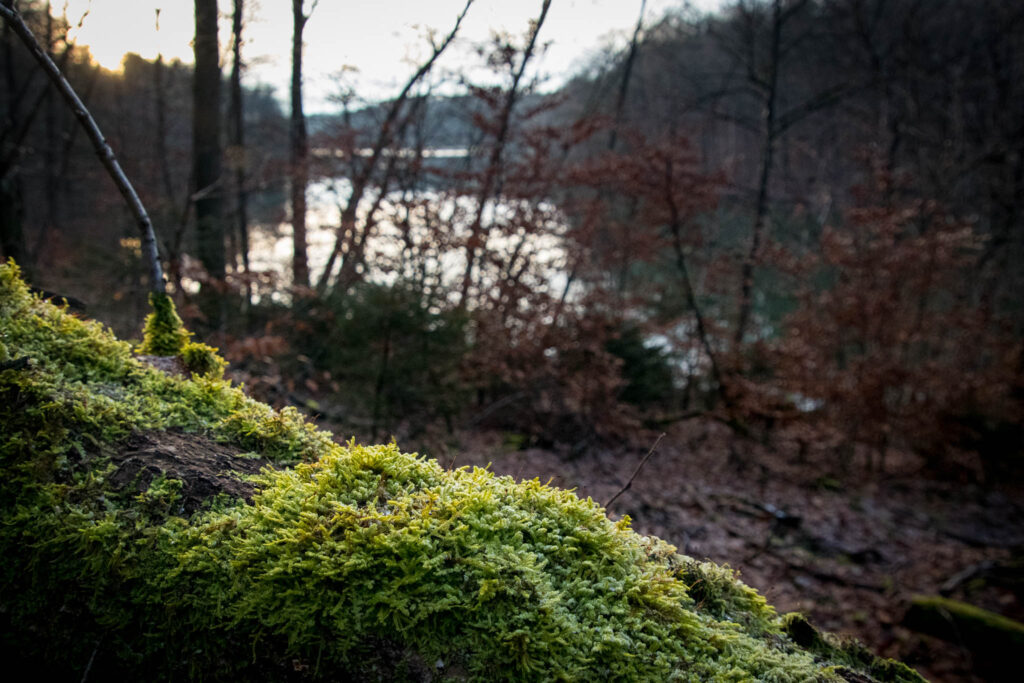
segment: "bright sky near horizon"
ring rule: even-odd
[[[330,110],[329,97],[338,91],[338,73],[347,68],[346,80],[360,96],[372,99],[392,95],[429,53],[428,30],[446,35],[466,0],[320,0],[305,29],[304,76],[307,111]],[[75,26],[88,9],[80,29],[73,30],[72,39],[90,48],[94,58],[106,68],[119,69],[124,54],[131,51],[151,60],[160,52],[166,59],[192,62],[191,41],[194,33],[193,2],[184,0],[56,0],[54,8],[66,6],[68,20]],[[602,45],[626,45],[637,19],[642,0],[554,0],[539,39],[549,45],[537,68],[556,82],[580,68]],[[251,0],[242,54],[249,67],[246,79],[249,84],[264,83],[273,87],[281,98],[286,97],[290,70],[291,4],[288,0]],[[527,29],[529,21],[540,13],[541,0],[476,0],[461,29],[459,43],[442,58],[441,68],[467,64],[472,44],[486,40],[493,29],[521,36]],[[718,7],[720,0],[647,0],[645,16],[649,22],[668,10],[686,4],[709,10]],[[221,0],[221,50],[226,53],[230,29],[231,0]],[[155,21],[157,8],[161,8],[159,33]]]

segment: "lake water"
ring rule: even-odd
[[[382,200],[373,234],[367,243],[366,263],[372,268],[367,278],[377,282],[391,282],[397,274],[392,267],[399,259],[408,239],[418,246],[419,257],[430,261],[428,268],[448,286],[458,286],[465,268],[465,252],[459,245],[466,236],[476,207],[475,199],[432,190],[416,192],[415,200],[419,203],[409,215],[408,237],[396,224],[395,216],[405,217],[402,192],[391,193]],[[547,222],[544,234],[529,234],[515,227],[517,206],[490,203],[483,214],[483,225],[490,226],[499,223],[509,229],[487,231],[487,248],[491,253],[510,254],[518,248],[520,254],[529,254],[549,285],[557,290],[565,285],[566,255],[560,235],[566,220],[551,203],[541,203],[529,212],[534,221],[539,216]],[[335,243],[342,209],[352,187],[346,179],[311,183],[307,191],[307,255],[312,282],[316,282],[322,273]],[[291,222],[282,222],[274,226],[255,227],[250,237],[250,269],[275,274],[281,284],[290,284],[293,250]],[[373,203],[373,196],[360,202],[357,221],[364,226]],[[439,237],[450,242],[450,248],[424,248],[428,239],[437,242]],[[427,225],[428,220],[434,227],[434,237]]]

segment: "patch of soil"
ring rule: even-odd
[[[189,377],[190,373],[180,358],[175,356],[137,355],[136,359],[157,369],[170,376]]]
[[[843,462],[841,452],[825,443],[801,446],[776,433],[771,447],[739,437],[720,424],[695,420],[673,426],[631,485],[611,506],[612,516],[629,515],[637,532],[659,536],[691,556],[733,566],[745,582],[759,590],[780,612],[801,611],[823,629],[858,638],[877,653],[907,662],[930,680],[957,683],[1020,680],[1018,672],[993,671],[963,646],[916,633],[901,623],[914,594],[945,594],[1020,620],[1024,617],[1024,595],[1020,573],[1024,548],[1024,497],[1019,492],[930,479],[920,460],[906,454],[890,456],[885,473],[867,472],[861,453],[855,462]],[[497,473],[528,479],[536,477],[604,504],[625,486],[657,434],[643,447],[597,450],[576,458],[545,449],[512,450],[501,434],[466,434],[456,457],[440,449],[434,454],[443,466],[488,465]]]
[[[182,481],[182,514],[191,514],[216,495],[222,493],[251,502],[255,489],[253,485],[240,479],[240,475],[257,473],[269,463],[265,460],[238,456],[244,451],[236,447],[215,442],[205,436],[174,431],[152,431],[134,434],[125,441],[111,457],[116,469],[109,481],[119,489],[131,489],[141,492],[147,490],[154,479],[161,475]]]

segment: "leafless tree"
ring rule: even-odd
[[[528,65],[534,55],[538,45],[538,36],[548,14],[552,0],[544,0],[537,20],[532,20],[526,44],[519,56],[519,63],[513,66],[513,72],[511,81],[498,114],[498,124],[494,138],[491,143],[487,162],[476,198],[476,210],[469,228],[469,233],[465,248],[466,256],[466,264],[458,299],[459,307],[466,305],[478,256],[485,240],[484,217],[487,207],[500,183],[500,175],[502,160],[511,129],[513,111],[520,96],[520,87]]]
[[[737,34],[721,43],[733,56],[742,70],[748,91],[753,94],[760,105],[759,135],[761,139],[759,169],[755,193],[754,210],[749,245],[742,261],[737,321],[733,341],[738,345],[743,341],[748,329],[753,301],[754,271],[760,255],[769,214],[770,194],[779,143],[788,130],[811,114],[837,103],[851,88],[851,84],[844,79],[810,95],[795,105],[784,107],[782,97],[782,74],[787,55],[805,36],[789,29],[809,6],[809,0],[772,0],[766,11],[762,3],[743,0],[735,5]]]
[[[319,0],[314,0],[308,14],[305,10],[305,0],[292,0],[293,31],[292,36],[291,108],[289,137],[291,221],[293,232],[293,282],[294,286],[309,287],[310,279],[307,251],[306,216],[307,208],[306,194],[309,176],[308,137],[303,106],[302,81],[303,33],[307,23]]]
[[[246,154],[244,133],[243,93],[241,81],[243,66],[241,52],[243,40],[243,18],[245,6],[244,0],[234,0],[232,20],[232,68],[230,76],[229,127],[229,148],[231,152],[229,161],[234,171],[234,221],[242,267],[245,272],[249,271],[248,217],[246,179]]]
[[[195,0],[195,36],[194,43],[195,67],[193,86],[193,163],[194,199],[199,259],[210,277],[220,280],[224,278],[226,264],[222,202],[223,192],[221,136],[220,131],[221,74],[219,65],[218,8],[216,0]]]
[[[401,115],[414,89],[431,71],[437,61],[454,40],[466,15],[475,0],[467,0],[452,29],[440,42],[433,44],[431,55],[408,80],[396,98],[391,101],[367,159],[357,168],[352,179],[352,190],[341,211],[341,219],[335,243],[324,270],[317,284],[317,290],[322,293],[329,287],[337,259],[344,253],[345,257],[335,286],[343,291],[353,284],[358,268],[363,265],[366,243],[370,233],[369,224],[359,231],[356,219],[359,204],[364,198],[374,175],[379,169],[386,150],[393,141],[400,138],[408,118],[402,119]],[[390,171],[385,174],[384,185],[391,175]]]

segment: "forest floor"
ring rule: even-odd
[[[921,462],[910,456],[890,457],[885,473],[868,473],[860,462],[839,471],[832,448],[800,448],[781,434],[768,446],[739,437],[718,423],[695,420],[673,426],[627,490],[611,505],[612,516],[629,515],[637,532],[659,536],[687,555],[733,566],[745,582],[761,591],[780,612],[801,611],[826,630],[856,637],[878,653],[907,662],[932,681],[964,682],[1020,680],[1019,673],[993,670],[964,647],[913,632],[901,624],[912,595],[947,595],[1020,620],[1024,615],[1024,498],[1019,491],[930,479],[924,476]],[[574,458],[549,449],[512,449],[499,433],[460,434],[458,449],[432,453],[444,466],[489,465],[494,472],[527,479],[536,477],[604,504],[625,486],[657,434],[644,447],[596,450]]]

